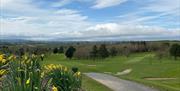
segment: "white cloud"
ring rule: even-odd
[[[140,35],[146,36],[155,35],[162,36],[166,35],[166,36],[170,35],[175,36],[180,36],[180,29],[169,30],[161,27],[154,26],[138,25],[131,25],[133,24],[127,25],[115,23],[108,23],[104,24],[98,24],[94,26],[92,26],[86,29],[86,31],[81,32],[84,34],[88,34],[90,36],[117,36],[115,35],[124,36],[142,36]]]
[[[96,9],[100,9],[104,8],[118,5],[123,3],[129,0],[96,0],[95,3],[94,7],[93,5],[92,8]]]
[[[52,4],[53,7],[61,7],[72,2],[72,0],[59,0],[59,1]]]
[[[180,0],[155,0],[153,1],[143,8],[143,9],[154,12],[165,13],[171,13],[173,15],[180,15],[179,12],[180,14],[179,9],[180,11]]]
[[[175,29],[169,29],[161,27],[155,26],[150,26],[139,23],[141,21],[146,21],[160,17],[169,14],[167,11],[169,12],[171,11],[167,9],[162,11],[165,12],[156,16],[152,16],[142,17],[137,15],[139,14],[134,14],[126,16],[125,17],[125,21],[128,21],[128,23],[118,23],[118,20],[114,23],[109,22],[101,24],[99,24],[96,22],[92,22],[88,21],[88,16],[86,16],[82,15],[80,11],[76,10],[62,8],[57,10],[51,9],[43,9],[36,6],[30,3],[29,0],[0,0],[2,13],[3,12],[8,12],[7,15],[9,14],[12,17],[7,17],[1,16],[0,29],[1,27],[0,35],[15,36],[21,36],[25,37],[25,36],[30,39],[36,40],[37,39],[41,40],[46,39],[58,39],[60,38],[65,40],[66,39],[70,39],[70,40],[74,39],[85,40],[94,40],[102,38],[107,39],[112,39],[117,36],[119,36],[133,39],[141,37],[163,36],[167,37],[172,36],[180,36],[180,30],[179,28]],[[97,0],[95,5],[92,7],[98,9],[114,6],[122,3],[128,1],[126,0]],[[145,8],[148,10],[151,8]],[[129,23],[132,22],[134,23]]]
[[[78,31],[82,30],[86,27],[90,25],[90,24],[91,23],[87,22],[87,18],[89,17],[81,15],[79,11],[70,9],[60,9],[56,10],[48,9],[42,9],[28,2],[28,0],[27,1],[21,0],[14,0],[7,2],[5,6],[1,6],[4,8],[1,8],[2,12],[7,12],[9,13],[5,14],[5,16],[1,16],[1,20],[0,24],[1,28],[0,35],[4,35],[29,36],[35,36],[37,37],[39,35],[50,36],[48,35],[55,32],[72,31]],[[6,15],[7,15],[12,16],[10,17],[6,17]],[[65,37],[66,37],[66,35],[62,35]],[[4,4],[3,5],[6,3],[4,2],[3,1]]]

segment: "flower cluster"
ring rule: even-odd
[[[6,69],[0,69],[0,82],[3,83],[1,88],[1,86],[0,85],[0,90],[2,87],[2,91],[79,91],[79,90],[81,87],[81,73],[79,72],[74,73],[74,72],[70,70],[65,66],[58,64],[59,65],[52,64],[46,65],[42,67],[41,66],[39,62],[40,58],[37,57],[41,57],[40,56],[32,54],[33,55],[28,55],[26,54],[20,57],[16,58],[16,56],[12,55],[8,56],[4,54],[1,54],[0,57],[0,66],[1,68],[5,65],[8,67],[4,68]],[[2,80],[2,76],[4,76],[3,78]]]
[[[45,72],[45,76],[48,78],[54,78],[52,79],[53,89],[54,87],[53,91],[78,91],[81,87],[81,73],[79,72],[74,73],[74,72],[70,70],[66,67],[62,65],[58,64],[57,65],[53,64],[48,64],[50,65],[45,65],[44,68]],[[55,89],[56,87],[57,89],[57,90]]]

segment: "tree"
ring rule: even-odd
[[[116,56],[118,52],[116,48],[114,47],[113,46],[110,50],[110,55],[112,56]]]
[[[67,50],[65,54],[67,58],[72,59],[73,55],[76,50],[73,46],[70,46]]]
[[[20,48],[19,51],[19,56],[23,56],[25,53],[25,52],[24,48]]]
[[[100,45],[99,50],[98,52],[100,57],[103,58],[105,58],[109,56],[109,53],[107,49],[105,44],[101,44],[103,45]]]
[[[90,51],[90,55],[93,59],[98,57],[98,49],[96,45],[94,45],[91,52]]]
[[[170,49],[170,55],[175,57],[173,58],[176,60],[179,55],[180,57],[180,45],[178,44],[173,44]]]
[[[156,56],[157,56],[160,61],[162,61],[159,59],[161,59],[166,56],[168,56],[169,47],[169,43],[163,43],[159,45],[158,46],[157,44],[158,48],[156,51]]]
[[[53,53],[56,54],[58,53],[58,48],[54,48]]]
[[[65,47],[61,46],[58,51],[58,53],[64,53],[64,48]]]
[[[130,53],[130,49],[129,51],[128,47],[125,46],[123,52],[123,54],[127,57],[129,57]]]

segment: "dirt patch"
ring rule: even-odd
[[[176,80],[178,78],[160,78],[150,77],[146,77],[143,79],[148,80]]]
[[[121,72],[117,72],[116,75],[124,75],[128,74],[133,70],[131,69],[127,69]]]
[[[86,65],[90,67],[95,67],[97,65]]]

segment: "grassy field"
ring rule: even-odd
[[[79,60],[75,59],[71,60],[65,58],[64,55],[57,55],[53,54],[46,57],[42,64],[62,64],[69,67],[78,67],[81,72],[94,72],[109,73],[120,78],[136,81],[147,85],[150,86],[152,86],[159,89],[163,91],[180,91],[180,60],[178,60],[176,61],[170,58],[164,58],[160,60],[159,60],[155,57],[153,53],[140,53],[136,54],[133,54],[128,57],[128,58],[124,56],[110,57],[106,59],[102,60]],[[108,91],[110,91],[107,87],[103,86],[100,84],[90,79],[91,78],[84,77],[83,87],[86,89],[95,89],[92,91],[107,91],[106,90],[99,90],[100,89],[107,89],[107,90]],[[131,69],[133,71],[128,74],[120,76],[116,75],[117,72],[121,72],[127,69]],[[147,80],[143,78],[172,78],[174,79],[154,80]]]
[[[99,83],[94,80],[93,80],[90,78],[84,75],[83,76],[82,81],[82,85],[83,89],[85,89],[87,91],[112,91],[112,90],[103,85]]]

